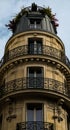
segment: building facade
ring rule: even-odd
[[[11,22],[10,27],[12,30],[13,34],[6,44],[5,49],[4,56],[1,61],[0,64],[0,130],[63,130],[70,130],[70,63],[68,59],[65,54],[65,50],[64,45],[60,38],[57,35],[57,33],[54,21],[50,19],[48,15],[44,12],[45,10],[44,8],[40,7],[33,3],[30,7],[25,8],[18,14],[16,19],[15,20]]]

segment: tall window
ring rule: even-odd
[[[38,28],[36,29],[41,29],[41,19],[30,19],[30,28],[36,28],[34,29]]]
[[[31,54],[42,54],[42,39],[38,39],[30,38],[28,40],[28,53]]]
[[[28,82],[28,87],[31,88],[43,88],[43,67],[28,67],[27,72],[28,78],[27,82],[28,80],[27,84]]]
[[[27,104],[27,116],[26,114],[27,118],[27,130],[41,130],[42,127],[43,129],[43,104],[39,103],[29,103],[31,104]]]
[[[27,104],[27,121],[37,121],[35,122],[39,121],[43,121],[43,107],[42,109],[43,105],[41,103],[37,103],[33,104],[35,103],[29,103],[31,104]]]

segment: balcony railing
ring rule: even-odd
[[[46,122],[38,121],[28,121],[30,122],[25,122],[17,123],[16,130],[54,130],[54,125],[55,124]]]
[[[42,29],[41,24],[30,24],[29,28],[32,29]]]
[[[57,49],[46,45],[47,46],[44,45],[40,48],[35,48],[32,52],[32,49],[30,50],[28,45],[22,45],[24,46],[20,46],[7,52],[1,60],[0,62],[0,66],[1,66],[10,60],[11,60],[18,57],[28,55],[41,55],[48,56],[53,58],[57,58],[55,59],[59,60],[65,64],[69,67],[70,67],[70,62],[63,52]]]
[[[13,92],[22,91],[26,89],[34,89],[51,91],[58,93],[60,93],[64,95],[68,96],[67,89],[65,88],[67,88],[64,83],[61,82],[53,79],[47,78],[37,77],[39,78],[30,78],[26,77],[28,78],[21,78],[10,81],[6,83],[1,87],[0,88],[0,96],[1,98],[6,95],[8,95],[8,94]]]

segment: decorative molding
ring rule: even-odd
[[[16,92],[21,90],[30,89],[45,89],[45,92],[47,90],[58,93],[58,92],[67,96],[68,94],[65,88],[65,84],[59,81],[49,78],[40,78],[42,77],[35,78],[31,78],[25,77],[27,78],[21,78],[15,79],[4,84],[5,85],[1,87],[0,92],[0,96],[3,97],[3,96],[13,92]]]
[[[53,47],[45,45],[42,46],[42,51],[41,52],[35,51],[37,52],[32,52],[32,54],[29,52],[28,51],[28,45],[22,45],[24,46],[20,46],[13,49],[7,52],[2,59],[0,63],[0,67],[1,66],[10,60],[14,60],[12,59],[20,57],[23,56],[30,55],[40,55],[43,56],[41,55],[47,56],[51,56],[49,57],[54,58],[58,60],[59,60],[65,64],[70,68],[70,63],[68,59],[63,52]],[[59,69],[61,65],[59,64],[57,64],[57,66]],[[52,61],[53,64],[56,64],[54,63],[56,62]],[[48,64],[50,62],[48,59]]]
[[[5,119],[10,122],[11,120],[16,118],[17,117],[16,114],[12,114],[14,115],[10,115]]]

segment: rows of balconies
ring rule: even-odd
[[[25,122],[17,123],[16,130],[54,130],[54,124],[52,123],[39,121],[27,121],[29,122]]]
[[[63,52],[55,48],[50,46],[44,45],[40,48],[32,48],[34,49],[28,47],[30,46],[27,45],[22,45],[24,46],[20,46],[7,52],[1,60],[0,62],[0,66],[1,66],[7,62],[11,60],[22,56],[29,55],[42,55],[57,59],[58,60],[64,63],[65,65],[66,63],[66,67],[67,65],[70,69],[70,62]]]
[[[49,78],[35,77],[37,78],[31,77],[27,77],[25,78],[21,78],[15,79],[6,83],[2,86],[0,88],[0,96],[1,98],[8,95],[9,94],[13,93],[14,91],[14,93],[19,92],[20,94],[20,91],[25,92],[23,91],[27,89],[28,91],[29,89],[32,90],[37,90],[35,89],[40,90],[45,90],[45,93],[47,91],[54,92],[58,94],[58,93],[66,96],[69,96],[67,90],[67,85],[66,87],[65,83],[63,83],[54,79]]]

